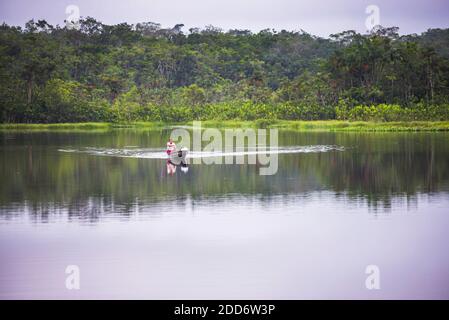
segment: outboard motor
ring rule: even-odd
[[[186,147],[182,147],[180,150],[179,152],[178,150],[178,156],[182,158],[185,158],[187,154],[188,150]]]

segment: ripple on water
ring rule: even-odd
[[[338,151],[344,151],[346,147],[335,145],[311,145],[307,146],[269,147],[263,149],[251,148],[241,151],[192,151],[188,153],[187,158],[194,158],[219,157],[230,156],[237,156],[263,154],[283,154],[306,153],[314,153]],[[88,147],[81,149],[59,149],[60,152],[75,153],[85,153],[93,155],[108,156],[155,159],[165,159],[167,156],[165,152],[158,148],[140,148],[132,146],[127,148],[98,148]]]

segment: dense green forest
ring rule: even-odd
[[[399,36],[398,28],[377,28],[367,35],[348,30],[323,39],[304,32],[265,30],[255,33],[245,30],[230,30],[226,32],[212,26],[201,29],[194,28],[184,31],[182,23],[166,30],[156,23],[106,25],[90,17],[79,20],[79,29],[54,27],[42,20],[28,22],[24,29],[4,24],[0,26],[0,116],[3,123],[13,122],[36,123],[102,121],[186,121],[196,119],[228,120],[280,119],[295,120],[337,119],[386,121],[403,120],[449,120],[449,29],[431,29],[420,35]]]

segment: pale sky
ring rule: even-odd
[[[63,25],[67,16],[66,7],[72,4],[78,6],[81,17],[91,16],[106,24],[125,22],[132,24],[151,21],[161,23],[163,27],[171,27],[179,23],[185,24],[184,31],[192,27],[203,27],[210,24],[225,29],[249,29],[255,32],[268,28],[292,30],[304,30],[315,35],[323,36],[351,29],[361,32],[366,32],[365,22],[368,16],[365,10],[368,5],[377,5],[380,11],[380,24],[384,26],[400,26],[400,33],[420,33],[430,28],[449,28],[449,0],[338,0],[310,0],[306,1],[290,0],[126,0],[12,0],[0,0],[0,22],[5,22],[10,25],[23,25],[30,19],[46,19],[49,23]]]

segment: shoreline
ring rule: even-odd
[[[449,121],[424,121],[402,122],[383,122],[361,121],[329,120],[306,121],[304,120],[275,120],[273,121],[261,119],[263,120],[248,121],[230,120],[223,121],[217,120],[207,120],[201,121],[201,127],[206,128],[275,128],[283,130],[306,131],[320,131],[329,132],[338,131],[369,132],[428,131],[449,131]],[[141,122],[123,123],[101,122],[87,122],[85,123],[61,123],[39,124],[9,123],[0,124],[0,131],[105,131],[117,129],[164,129],[179,126],[192,126],[192,122],[165,123],[161,122]]]

